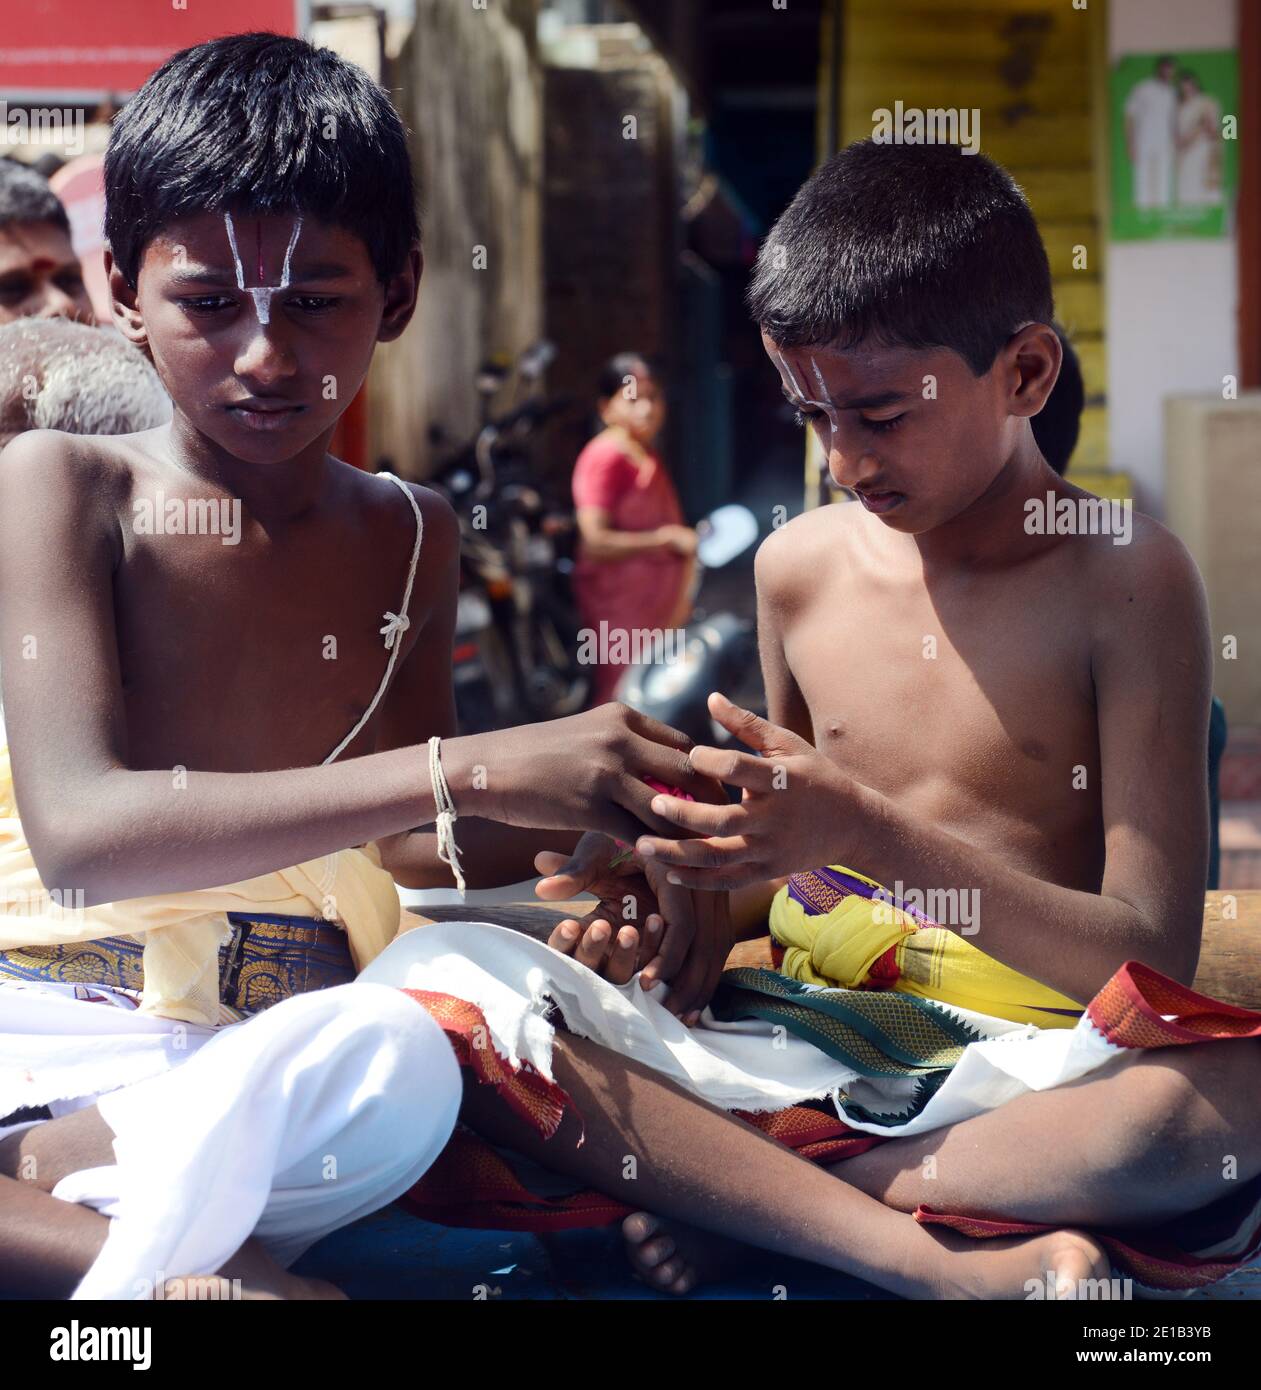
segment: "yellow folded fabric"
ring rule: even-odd
[[[993,1016],[1047,1028],[1072,1028],[1084,1006],[1045,985],[1024,976],[985,954],[955,931],[935,926],[927,927],[885,897],[874,900],[821,874],[796,874],[772,901],[769,926],[772,937],[785,949],[781,972],[805,983],[852,988],[887,988]],[[831,866],[831,871],[883,892],[880,883],[844,866]]]
[[[144,941],[142,1011],[194,1023],[213,1024],[219,1016],[219,947],[230,933],[226,913],[250,911],[289,916],[319,917],[339,923],[346,931],[355,966],[361,970],[394,938],[405,918],[394,881],[383,868],[376,844],[344,850],[295,866],[222,887],[153,896],[77,909],[72,885],[50,892],[42,883],[20,824],[13,788],[8,747],[0,748],[0,950],[31,946],[53,946],[127,935]]]

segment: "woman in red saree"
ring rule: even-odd
[[[571,486],[581,540],[574,575],[574,595],[584,625],[614,641],[619,632],[628,650],[634,650],[633,632],[681,627],[688,614],[697,535],[685,522],[676,490],[654,446],[665,419],[664,392],[643,357],[627,352],[612,358],[600,373],[598,411],[606,428],[588,443],[576,462]],[[592,704],[608,702],[628,663],[612,659],[596,666]],[[601,656],[610,655],[605,641],[600,641]]]

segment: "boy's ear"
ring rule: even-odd
[[[397,339],[407,327],[415,311],[419,285],[423,269],[423,256],[419,245],[411,247],[405,267],[387,282],[378,341],[387,342]]]
[[[112,251],[106,246],[104,253],[104,262],[111,298],[111,307],[113,322],[126,339],[134,346],[147,351],[148,343],[142,314],[138,307],[137,292],[128,283],[112,256]]]
[[[1008,342],[1002,351],[1009,367],[1008,378],[1011,384],[1009,400],[1010,414],[1022,417],[1031,417],[1039,413],[1049,397],[1058,377],[1063,355],[1061,343],[1054,329],[1047,325],[1034,323],[1019,330]]]

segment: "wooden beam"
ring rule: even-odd
[[[1239,0],[1239,52],[1240,66],[1238,248],[1239,284],[1239,336],[1240,386],[1244,389],[1261,389],[1261,0]]]

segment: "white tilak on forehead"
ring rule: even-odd
[[[828,391],[820,370],[814,357],[809,360],[823,400],[812,399],[803,388],[792,368],[777,350],[775,355],[783,370],[788,376],[797,394],[797,404],[811,407],[819,410],[826,415],[833,430],[837,428],[839,416],[838,410]]]
[[[251,296],[260,326],[269,325],[271,296],[278,290],[289,288],[291,259],[299,237],[302,225],[302,215],[296,216],[282,264],[281,280],[278,285],[249,287],[245,285],[244,267],[239,252],[232,215],[226,210],[224,216],[226,230],[234,262],[237,287]]]

